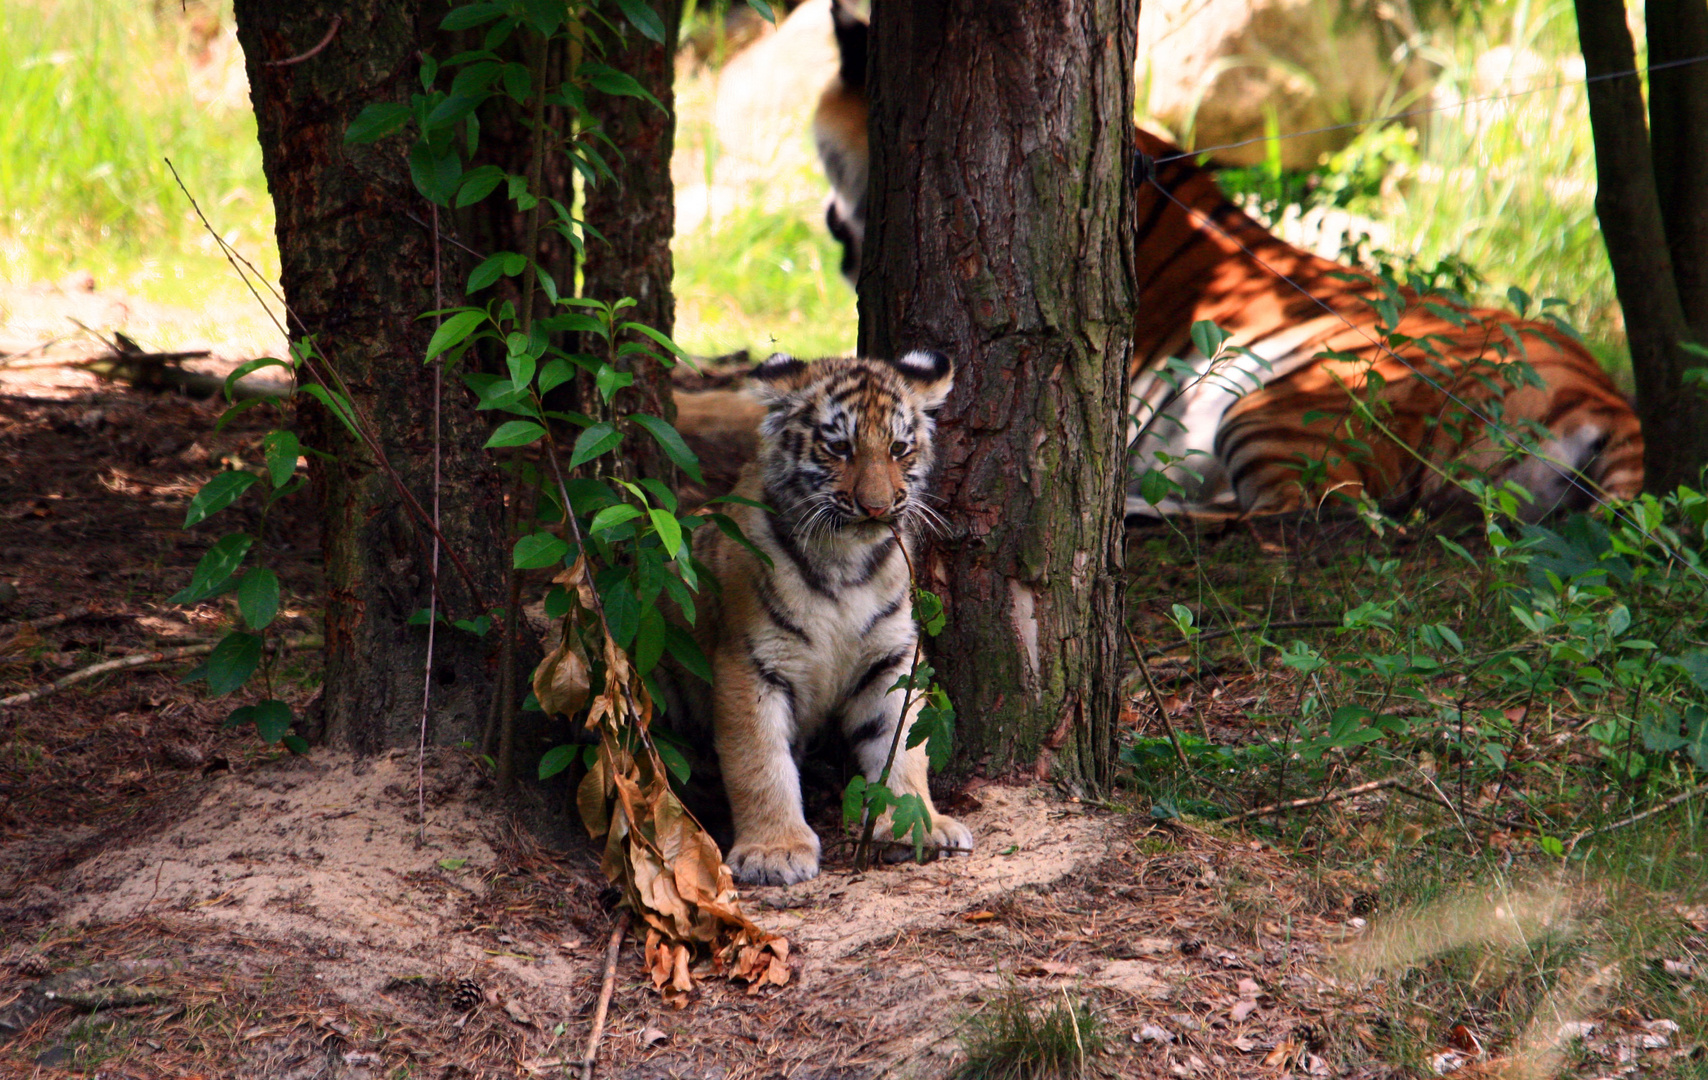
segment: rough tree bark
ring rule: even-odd
[[[431,210],[410,184],[401,136],[367,147],[346,147],[342,138],[349,122],[370,102],[406,100],[417,74],[417,53],[433,30],[422,0],[306,0],[284,6],[268,0],[236,0],[236,15],[276,217],[283,289],[293,315],[292,335],[310,334],[337,366],[388,460],[423,508],[432,505],[433,378],[421,362],[433,324],[416,316],[435,306],[432,238],[405,211],[425,220]],[[323,524],[327,605],[323,733],[328,742],[366,752],[415,742],[421,712],[426,633],[405,620],[428,603],[430,540],[371,453],[319,408],[305,405],[300,413],[310,445],[335,455],[331,462],[310,459]],[[446,557],[440,558],[440,610],[455,618],[472,616],[502,597],[506,560],[499,479],[480,448],[487,429],[464,393],[448,384],[443,403],[442,532],[472,573],[482,597],[474,598]],[[440,744],[478,738],[492,688],[490,645],[470,635],[444,631],[437,636],[429,739]],[[317,56],[284,67],[269,63],[300,55],[316,44],[336,16],[341,29]],[[456,278],[448,273],[447,296],[460,292]]]
[[[1708,211],[1708,171],[1702,170],[1704,132],[1679,132],[1679,124],[1697,123],[1708,103],[1694,77],[1665,78],[1691,69],[1682,68],[1660,74],[1656,140],[1667,143],[1652,153],[1641,84],[1635,77],[1610,78],[1589,84],[1588,94],[1598,173],[1597,209],[1625,320],[1637,390],[1637,408],[1644,427],[1646,487],[1665,492],[1682,483],[1694,483],[1708,458],[1708,402],[1684,384],[1683,371],[1703,364],[1679,346],[1694,337],[1680,284],[1705,271],[1702,266],[1687,267],[1681,279],[1669,244],[1675,225],[1682,250],[1693,251],[1696,216]],[[1635,69],[1635,51],[1622,0],[1576,0],[1579,38],[1589,76]],[[1671,0],[1649,7],[1657,16],[1701,0]],[[1672,32],[1652,22],[1648,27],[1652,47]],[[1687,27],[1696,23],[1694,17],[1679,19]],[[1669,187],[1657,187],[1658,172]],[[1671,207],[1663,214],[1662,194]]]
[[[619,179],[589,186],[585,193],[585,219],[606,241],[589,238],[583,268],[582,295],[608,302],[630,296],[638,302],[624,317],[672,335],[674,321],[673,274],[674,190],[670,169],[675,133],[673,78],[682,4],[680,0],[646,0],[666,29],[664,45],[648,40],[624,19],[614,4],[604,5],[618,36],[608,43],[607,64],[633,77],[665,107],[666,112],[641,99],[590,92],[590,102],[605,131],[620,150],[623,158],[610,162]],[[622,413],[643,412],[674,421],[668,370],[649,361],[628,366],[636,382],[615,401]],[[623,455],[641,474],[671,481],[671,465],[656,443],[637,427],[630,424]],[[623,339],[643,340],[632,332]]]
[[[878,0],[872,24],[870,213],[860,288],[860,348],[877,356],[929,345],[958,363],[957,386],[940,419],[940,490],[949,527],[923,560],[923,574],[949,605],[949,624],[932,651],[959,715],[957,768],[1055,770],[1069,785],[1097,784],[1110,775],[1121,654],[1118,592],[1122,405],[1135,311],[1130,176],[1137,4],[1129,0],[1071,0],[1045,5],[1016,0]]]
[[[1652,72],[1650,79],[1649,114],[1656,187],[1677,287],[1687,324],[1697,342],[1708,342],[1708,64],[1697,62]],[[1651,65],[1663,65],[1708,55],[1708,0],[1647,0],[1646,19]]]

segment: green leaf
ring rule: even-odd
[[[763,17],[768,22],[775,25],[777,20],[774,12],[770,4],[765,0],[747,0],[749,6]]]
[[[468,337],[487,317],[486,312],[476,309],[465,309],[457,312],[441,323],[434,333],[428,345],[425,360],[430,361],[448,349],[458,344]]]
[[[630,417],[648,432],[671,460],[696,484],[704,483],[697,457],[674,427],[657,417],[637,412]]]
[[[407,104],[394,103],[377,103],[366,106],[346,130],[344,141],[349,144],[371,143],[398,130],[412,118],[412,110]]]
[[[568,769],[578,755],[578,747],[566,744],[551,748],[541,758],[538,765],[538,778],[542,780],[548,779]]]
[[[603,64],[591,62],[583,62],[576,73],[595,89],[613,96],[628,96],[648,101],[663,110],[662,104],[632,77]]]
[[[650,520],[657,531],[665,551],[670,557],[675,558],[685,553],[682,530],[675,516],[666,510],[654,508],[649,511]]]
[[[253,719],[259,735],[266,744],[271,745],[279,742],[284,738],[294,720],[294,715],[288,704],[282,701],[269,699],[255,705]]]
[[[536,569],[551,566],[560,562],[569,552],[569,545],[552,534],[540,531],[521,538],[515,544],[513,555],[513,566],[517,569]]]
[[[642,516],[642,511],[625,503],[604,508],[595,515],[589,526],[589,532],[595,534],[604,532]]]
[[[242,533],[232,533],[221,538],[202,556],[188,586],[168,599],[168,603],[179,604],[195,603],[223,591],[242,562],[254,539]]]
[[[274,620],[278,612],[280,597],[279,581],[275,572],[266,568],[255,568],[246,573],[237,589],[237,598],[240,614],[252,630],[262,630]]]
[[[687,362],[693,367],[692,357],[668,336],[649,326],[636,322],[622,322],[617,329],[637,332],[651,339],[672,354],[678,359]]]
[[[446,857],[437,861],[437,865],[442,869],[448,871],[455,871],[461,869],[466,865],[468,861],[466,857]]]
[[[540,394],[545,395],[560,385],[575,378],[575,369],[563,358],[553,358],[538,369],[537,384]]]
[[[664,653],[666,645],[666,621],[657,606],[648,606],[641,610],[635,644],[635,664],[640,673],[646,675],[654,669]]]
[[[697,642],[687,631],[673,623],[667,622],[666,627],[665,647],[669,653],[691,673],[709,684],[713,681],[711,666]]]
[[[234,631],[229,633],[216,645],[207,662],[207,680],[210,693],[217,697],[238,689],[247,681],[259,665],[262,652],[262,639],[255,635]]]
[[[617,5],[629,22],[646,37],[662,45],[665,41],[665,27],[661,19],[644,0],[616,0]]]
[[[461,5],[452,9],[441,22],[440,30],[462,30],[485,24],[502,16],[506,8],[504,3],[475,3]]]
[[[596,377],[596,387],[604,400],[609,402],[617,391],[633,384],[635,378],[632,373],[621,371],[609,365],[605,365],[601,368]]]
[[[310,750],[310,746],[306,739],[296,734],[287,734],[280,741],[291,754],[298,756],[306,755]]]
[[[452,93],[443,99],[428,116],[423,125],[424,131],[433,131],[453,125],[474,111],[480,104],[485,95],[477,96],[459,93]],[[451,158],[457,161],[457,171],[459,180],[462,172],[461,159],[452,154]],[[436,159],[436,167],[442,167],[445,158]],[[496,182],[491,186],[496,187]]]
[[[447,206],[461,179],[463,168],[461,159],[454,150],[436,156],[424,140],[412,146],[409,156],[409,162],[412,181],[419,192],[438,205]]]
[[[630,648],[640,623],[641,609],[638,598],[629,580],[625,576],[601,591],[607,626],[618,647],[626,650]]]
[[[486,442],[483,448],[511,447],[531,444],[544,436],[546,429],[541,425],[532,421],[515,420],[506,422],[496,429]]]
[[[282,487],[294,474],[300,451],[300,441],[292,431],[276,430],[267,434],[263,440],[263,451],[268,466],[270,479],[274,487]]]
[[[241,471],[226,471],[215,476],[191,499],[183,527],[187,529],[228,506],[259,479],[256,475]]]
[[[342,396],[317,383],[306,383],[299,386],[299,391],[317,400],[338,419],[349,433],[360,438],[360,432],[356,424],[354,414],[348,401]]]
[[[276,366],[284,369],[288,372],[294,371],[291,365],[282,360],[272,357],[259,357],[245,362],[232,371],[225,379],[221,389],[228,401],[234,401],[235,385],[249,374],[267,367]],[[251,397],[250,401],[258,400]]]
[[[601,422],[584,430],[577,439],[568,468],[573,469],[615,448],[622,440],[623,436],[609,422]]]
[[[772,561],[768,555],[748,538],[737,523],[726,515],[719,513],[707,515],[715,526],[725,535],[745,548],[767,567],[772,566]]]
[[[678,784],[686,784],[691,776],[691,768],[689,762],[677,747],[662,737],[657,737],[654,741],[660,760]]]
[[[511,253],[501,252],[482,261],[470,274],[465,291],[470,294],[489,287],[509,272],[507,268],[511,258]]]
[[[861,820],[865,803],[868,785],[865,776],[857,773],[849,780],[842,797],[843,819],[846,824],[856,824]]]

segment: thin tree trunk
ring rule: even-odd
[[[638,302],[623,317],[671,335],[674,319],[672,238],[674,229],[674,190],[670,169],[675,131],[673,79],[681,0],[648,0],[648,4],[664,25],[666,41],[663,46],[644,37],[611,5],[606,6],[619,35],[610,43],[606,63],[631,76],[664,105],[666,112],[641,99],[590,92],[591,106],[623,157],[610,159],[618,181],[604,180],[585,189],[585,219],[605,240],[589,237],[584,262],[582,294],[608,303],[629,296]],[[668,371],[661,364],[643,359],[622,361],[636,381],[615,400],[621,413],[644,412],[674,421]],[[623,456],[641,474],[670,481],[671,465],[653,440],[637,426],[629,425]],[[631,332],[620,339],[645,342],[641,335]]]
[[[432,237],[405,213],[426,220],[430,209],[410,185],[401,136],[367,147],[345,147],[345,127],[367,103],[405,100],[415,84],[418,51],[433,31],[420,0],[311,0],[285,5],[266,0],[237,0],[235,9],[269,186],[275,203],[283,290],[294,314],[293,335],[308,333],[342,373],[358,410],[371,422],[377,442],[422,507],[432,502],[433,379],[421,362],[433,324],[417,317],[434,306]],[[299,413],[309,445],[334,455],[332,462],[310,458],[323,525],[327,600],[323,734],[331,742],[365,752],[415,743],[420,715],[426,633],[405,620],[428,604],[430,541],[372,455],[320,408],[305,404]],[[480,447],[487,427],[461,391],[447,389],[443,405],[442,532],[472,572],[483,595],[477,602],[444,557],[440,560],[440,610],[452,618],[469,618],[502,597],[505,554],[499,481]],[[492,686],[489,643],[463,633],[439,633],[436,643],[430,739],[441,744],[477,738]],[[268,63],[305,53],[338,16],[342,27],[322,52],[287,67]],[[454,279],[445,283],[448,296],[461,291]]]
[[[1110,776],[1120,663],[1119,538],[1123,390],[1134,325],[1134,237],[1130,200],[1132,78],[1138,4],[1125,0],[1070,0],[1046,5],[1014,0],[880,0],[874,6],[871,70],[872,185],[860,294],[861,351],[887,357],[921,345],[941,349],[958,363],[957,387],[940,418],[940,490],[949,529],[921,562],[923,576],[949,603],[948,626],[933,648],[940,676],[958,709],[958,768],[1055,770],[1070,785],[1095,785]]]
[[[1696,342],[1708,342],[1708,64],[1697,62],[1652,72],[1650,78],[1649,111],[1655,179],[1661,213],[1683,314]],[[1656,66],[1708,55],[1708,0],[1647,0],[1646,9],[1650,64]]]
[[[1612,78],[1589,84],[1588,93],[1598,172],[1597,209],[1625,319],[1646,446],[1645,461],[1646,484],[1653,490],[1668,491],[1681,483],[1693,482],[1708,457],[1708,404],[1683,385],[1684,369],[1701,365],[1679,346],[1691,336],[1676,282],[1658,197],[1641,86],[1636,78]],[[1622,0],[1576,0],[1579,37],[1589,76],[1633,69],[1637,65]]]

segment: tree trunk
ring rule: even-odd
[[[959,717],[958,769],[1051,768],[1070,786],[1097,785],[1110,777],[1121,660],[1119,587],[1123,392],[1134,324],[1134,230],[1131,213],[1133,70],[1138,5],[1130,0],[1072,0],[1046,5],[1014,0],[878,0],[872,25],[870,213],[859,293],[861,351],[891,357],[916,346],[940,348],[959,365],[955,391],[939,419],[940,491],[949,528],[921,561],[921,575],[949,604],[948,624],[932,650]]]
[[[1655,177],[1660,209],[1684,318],[1697,342],[1708,342],[1708,64],[1694,62],[1650,73],[1649,112]],[[1708,55],[1708,0],[1648,0],[1646,7],[1650,64],[1657,67]]]
[[[1684,369],[1702,365],[1679,346],[1691,336],[1675,277],[1657,191],[1641,85],[1633,76],[1591,82],[1588,93],[1598,172],[1597,209],[1625,320],[1637,390],[1637,408],[1644,427],[1646,484],[1651,490],[1669,491],[1681,483],[1695,482],[1704,463],[1708,463],[1708,403],[1683,384]],[[1636,68],[1634,50],[1622,0],[1576,0],[1579,37],[1589,77]]]
[[[421,507],[431,508],[433,492],[434,379],[421,362],[433,323],[417,317],[434,306],[434,255],[431,234],[405,214],[427,221],[432,209],[410,184],[401,135],[367,147],[346,147],[342,138],[349,122],[370,102],[407,100],[433,24],[419,0],[310,0],[285,6],[266,0],[236,0],[236,14],[276,217],[283,289],[292,313],[292,337],[310,336],[341,374],[383,453]],[[416,742],[422,704],[426,633],[405,620],[428,605],[431,540],[370,451],[319,407],[305,404],[299,414],[308,443],[335,456],[331,461],[310,458],[323,525],[327,600],[323,735],[329,742],[364,752]],[[506,555],[499,479],[480,447],[488,426],[452,380],[443,394],[441,530],[474,579],[475,597],[444,552],[439,561],[440,611],[452,618],[469,618],[502,601]],[[429,739],[439,744],[478,738],[492,688],[490,644],[469,634],[442,629],[436,634]],[[311,49],[337,16],[342,26],[324,50],[301,63],[274,65]],[[460,281],[448,271],[444,289],[448,300],[460,295]]]
[[[588,186],[585,193],[585,219],[605,240],[588,237],[581,295],[609,302],[628,296],[638,301],[623,317],[672,335],[674,322],[673,273],[674,189],[670,171],[675,131],[673,80],[681,7],[680,0],[646,0],[666,28],[664,45],[646,39],[609,3],[605,10],[616,29],[615,40],[607,39],[606,63],[631,76],[668,110],[636,98],[589,92],[590,104],[623,157],[610,159],[618,179]],[[635,375],[635,382],[615,399],[621,413],[643,412],[674,421],[668,370],[654,361],[630,357],[620,364]],[[643,475],[671,482],[671,463],[644,430],[630,424],[622,457]],[[631,332],[618,340],[646,341],[642,336]]]

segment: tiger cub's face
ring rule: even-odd
[[[773,355],[751,375],[769,410],[761,425],[759,458],[767,501],[803,538],[830,538],[853,532],[855,537],[887,533],[892,524],[907,528],[935,514],[923,501],[933,458],[934,411],[944,403],[954,380],[950,360],[938,352],[918,350],[891,362],[861,358],[829,358],[809,365],[784,354]]]

